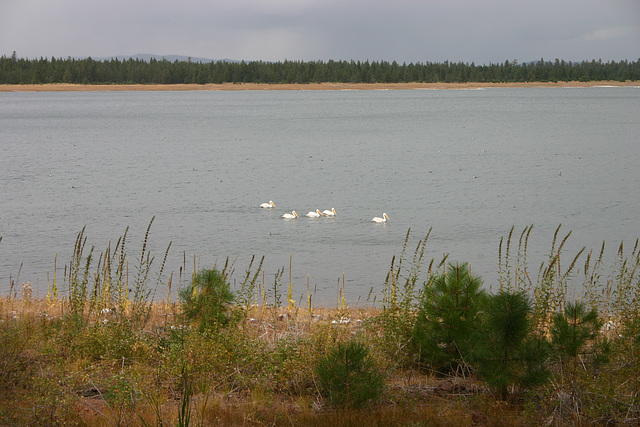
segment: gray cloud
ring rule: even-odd
[[[341,0],[258,0],[210,1],[188,0],[177,2],[157,0],[57,0],[3,0],[0,4],[0,54],[10,55],[14,50],[22,57],[110,56],[143,53],[190,55],[215,59],[274,60],[382,60],[404,62],[441,62],[445,60],[481,63],[502,62],[507,59],[528,60],[558,58],[575,61],[595,59],[612,60],[637,60],[640,56],[640,3],[636,0],[552,0],[524,1],[501,0],[480,2],[476,0],[431,1],[423,0]]]

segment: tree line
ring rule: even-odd
[[[34,84],[57,83],[86,84],[165,84],[250,83],[398,83],[455,83],[478,82],[497,83],[520,82],[599,81],[640,81],[640,61],[608,61],[597,60],[574,62],[561,60],[549,61],[543,59],[526,63],[508,60],[503,63],[480,65],[458,62],[399,63],[384,61],[290,61],[276,62],[254,61],[221,61],[205,62],[130,59],[122,60],[116,58],[104,60],[65,58],[47,58],[31,59],[19,58],[14,51],[10,57],[3,55],[0,59],[0,84]]]

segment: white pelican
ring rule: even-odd
[[[262,208],[272,208],[276,207],[276,206],[273,201],[270,200],[268,203],[263,203],[259,206]]]
[[[307,217],[316,218],[323,216],[325,215],[317,209],[315,210],[317,211],[311,211],[306,214]]]
[[[332,210],[324,210],[322,213],[326,216],[336,216],[337,214],[334,208],[330,209]]]
[[[388,222],[387,221],[391,219],[388,217],[386,213],[383,213],[383,217],[382,218],[378,217],[374,217],[371,221],[373,222],[380,223]]]
[[[287,219],[294,219],[299,217],[297,213],[294,211],[293,210],[291,214],[287,213],[285,213],[282,217],[282,218]]]

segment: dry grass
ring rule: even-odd
[[[138,349],[124,358],[72,350],[81,340],[62,334],[66,303],[62,301],[3,298],[0,302],[0,338],[5,359],[2,374],[5,381],[0,387],[0,424],[16,425],[57,423],[97,426],[126,425],[177,425],[184,396],[177,365],[187,360],[194,372],[191,378],[196,387],[189,402],[192,412],[191,424],[219,426],[298,425],[320,426],[385,425],[473,426],[478,425],[506,426],[551,425],[582,425],[586,419],[556,413],[560,391],[553,385],[508,402],[497,400],[476,377],[469,376],[436,377],[411,366],[402,365],[389,349],[373,349],[377,364],[387,373],[385,390],[381,401],[366,409],[333,409],[328,407],[318,390],[309,367],[334,342],[356,336],[373,347],[382,345],[384,332],[376,323],[383,311],[375,307],[294,309],[255,306],[247,310],[245,321],[228,331],[229,341],[208,340],[199,335],[184,345],[184,352],[174,359],[158,349],[158,343],[172,331],[182,327],[177,303],[154,302],[145,329],[134,335]],[[87,331],[108,330],[113,314],[96,313],[87,317]],[[295,356],[283,361],[291,372],[278,371],[270,357],[283,349],[283,343],[288,343]],[[246,350],[256,349],[257,355],[229,355],[219,348],[225,341]],[[222,372],[206,372],[207,366],[237,375],[241,380],[225,378]],[[6,353],[6,345],[25,343],[17,353]],[[13,324],[22,334],[13,341],[7,332]],[[633,406],[627,406],[629,420],[636,420]],[[615,373],[609,372],[608,385],[618,381]],[[610,420],[605,418],[588,420],[597,425]],[[121,339],[106,333],[102,339]],[[240,366],[248,361],[259,366]],[[265,374],[265,370],[275,370],[274,374]]]
[[[306,367],[296,364],[311,362],[322,354],[311,354],[335,341],[358,335],[373,345],[376,337],[366,325],[380,313],[380,309],[368,307],[339,309],[321,308],[313,310],[254,307],[247,311],[246,321],[236,327],[245,341],[267,350],[261,356],[278,350],[283,342],[307,343],[292,347],[295,351],[308,353],[298,355],[291,368],[299,367],[298,376],[291,371],[287,380],[248,380],[252,387],[216,378],[214,385],[199,385],[191,400],[193,425],[323,425],[347,426],[365,423],[369,425],[440,425],[444,426],[487,425],[528,425],[518,403],[497,403],[487,396],[482,384],[471,378],[435,378],[417,370],[400,368],[378,354],[378,362],[388,373],[384,397],[377,405],[364,409],[332,409],[326,406]],[[62,322],[66,309],[62,301],[30,300],[5,298],[0,301],[0,338],[7,344],[7,327],[14,324],[23,334],[16,341],[25,344],[11,365],[2,372],[6,381],[0,388],[0,424],[72,424],[98,426],[133,425],[168,425],[177,423],[183,396],[176,373],[163,354],[150,347],[130,357],[93,356],[73,351],[75,338],[61,339]],[[151,315],[135,346],[148,346],[180,326],[178,305],[159,302],[152,305]],[[107,327],[111,314],[98,313],[88,317],[87,329],[96,330]],[[220,362],[206,360],[206,352],[212,348],[192,346],[185,351],[202,350],[201,354],[176,359],[173,363],[188,359],[191,364]],[[257,369],[256,377],[272,378]],[[231,372],[242,372],[242,367],[232,367]],[[120,387],[130,386],[132,395]],[[206,377],[198,370],[201,382]]]

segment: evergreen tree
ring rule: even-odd
[[[476,342],[476,359],[479,375],[501,399],[506,400],[509,394],[509,389],[524,389],[544,384],[551,377],[547,365],[551,350],[549,343],[534,333],[530,316],[531,310],[531,304],[527,295],[523,292],[513,293],[501,292],[490,297],[487,304],[483,328]]]
[[[369,350],[365,345],[355,340],[351,340],[347,342],[339,342],[336,347],[326,356],[320,360],[316,368],[320,381],[321,390],[330,400],[333,405],[339,407],[362,407],[369,401],[377,399],[382,392],[384,384],[384,378],[369,356]]]
[[[563,313],[557,313],[553,316],[551,332],[554,349],[560,360],[562,371],[568,368],[572,383],[575,383],[578,367],[578,358],[582,366],[590,364],[594,367],[607,362],[610,349],[609,341],[600,333],[603,323],[595,309],[587,310],[584,303],[577,302],[575,303],[567,303]]]
[[[447,272],[436,277],[432,284],[425,285],[422,301],[413,331],[413,337],[419,357],[437,371],[443,371],[447,372],[472,359],[473,347],[471,342],[473,334],[479,328],[479,320],[478,315],[485,293],[481,290],[482,282],[479,276],[474,276],[469,273],[467,263],[457,265],[449,265]]]
[[[234,298],[229,285],[222,274],[217,269],[202,269],[194,277],[191,284],[179,292],[179,296],[183,304],[183,314],[186,320],[196,323],[201,331],[212,329],[216,329],[221,326],[226,325],[231,319],[228,312],[229,306]]]
[[[596,60],[573,63],[559,60],[546,62],[542,59],[533,63],[519,63],[515,61],[480,66],[459,62],[400,64],[396,62],[324,61],[305,62],[299,61],[269,62],[255,61],[238,63],[234,62],[219,61],[207,64],[184,61],[169,62],[165,59],[144,61],[137,59],[96,61],[90,58],[78,60],[66,59],[20,59],[14,51],[9,58],[5,56],[0,57],[0,84],[10,84],[35,82],[108,83],[120,84],[137,83],[208,83],[241,82],[288,83],[331,82],[375,83],[386,82],[484,82],[557,81],[628,80],[636,81],[640,79],[640,65],[638,61],[605,62]]]

